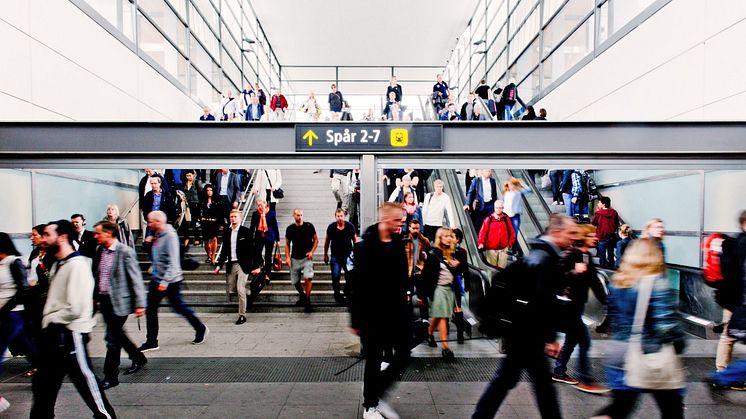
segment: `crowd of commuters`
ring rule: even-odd
[[[522,105],[520,120],[547,120],[547,109],[540,108],[537,114],[533,106],[527,106],[518,94],[518,88],[514,79],[509,79],[504,86],[502,82],[498,82],[491,88],[483,78],[477,88],[467,93],[465,102],[459,107],[456,102],[457,98],[452,92],[447,82],[438,73],[430,99],[436,118],[443,121],[460,120],[484,121],[491,120],[516,120],[516,104]],[[230,88],[224,92],[216,109],[205,106],[199,121],[282,121],[290,118],[288,101],[279,88],[275,90],[269,100],[257,82],[256,88],[249,83],[237,97]],[[305,115],[306,120],[312,122],[319,121],[325,108],[329,113],[325,120],[332,121],[353,121],[349,104],[338,89],[336,84],[332,82],[325,106],[317,99],[313,91],[309,92],[308,98],[299,104],[297,111]],[[375,116],[372,109],[361,118],[365,121],[394,121],[413,120],[413,115],[403,103],[403,90],[396,76],[392,76],[384,96],[380,114]]]

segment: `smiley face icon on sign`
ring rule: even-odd
[[[391,146],[398,147],[406,147],[408,144],[408,129],[392,129],[390,135],[390,140]]]

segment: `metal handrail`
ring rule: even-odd
[[[487,115],[489,120],[496,120],[496,116],[492,115],[483,99],[479,96],[476,96],[477,100],[478,100],[482,107],[483,112],[486,112]]]
[[[250,208],[253,203],[255,196],[252,190],[252,186],[257,172],[256,168],[252,173],[246,188],[242,195],[242,199],[239,205],[238,209],[243,212],[241,223],[240,225],[244,225]],[[221,244],[216,253],[219,254],[221,253],[224,243],[221,242]],[[245,204],[242,209],[240,204]],[[244,198],[248,193],[248,198]]]
[[[540,198],[539,200],[542,206],[548,215],[552,213],[551,209],[544,198],[540,190],[536,187],[535,183],[531,181],[531,178],[528,173],[526,169],[521,169],[520,171],[521,177],[526,181],[527,185],[532,191],[536,196]],[[512,169],[511,171],[510,171],[513,176]]]
[[[139,201],[139,194],[138,196],[130,205],[127,210],[123,215],[120,215],[121,218],[126,219],[127,216],[131,213],[135,206]]]

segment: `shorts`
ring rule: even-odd
[[[314,275],[313,266],[313,261],[306,258],[298,259],[292,258],[291,261],[290,271],[291,283],[294,285],[300,283],[301,279],[306,278],[312,279]]]

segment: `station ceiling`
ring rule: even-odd
[[[476,7],[477,0],[448,1],[444,0],[315,0],[287,0],[277,1],[262,0],[251,2],[281,65],[286,68],[298,65],[329,66],[429,66],[444,67],[458,37],[466,27]],[[326,78],[333,72],[310,68],[288,68],[285,77],[289,80]],[[407,76],[398,78],[413,80],[434,80],[437,70],[429,69],[401,71]],[[379,77],[375,70],[360,69],[357,73],[351,68],[347,73],[351,79],[357,80],[364,76]]]

